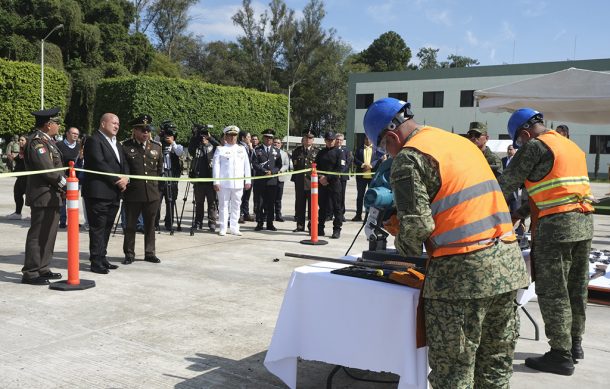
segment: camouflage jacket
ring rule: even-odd
[[[524,262],[517,244],[508,244],[500,243],[485,249],[467,254],[441,257],[431,260],[427,270],[424,297],[435,299],[470,299],[487,297],[508,292],[528,285],[529,281]],[[401,254],[407,256],[421,256],[423,243],[436,227],[431,212],[430,204],[441,187],[441,180],[437,161],[431,157],[411,148],[404,148],[395,158],[392,165],[391,182],[401,228],[395,239],[395,245]],[[407,140],[416,134],[417,130],[411,134]]]
[[[485,149],[483,151],[484,156],[491,168],[495,176],[497,177],[502,174],[503,170],[503,167],[502,162],[500,157],[493,152],[491,150],[488,146],[485,146]]]
[[[541,141],[537,139],[532,139],[519,148],[517,152],[498,181],[505,197],[509,196],[512,192],[524,184],[525,180],[538,181],[545,177],[552,169],[554,162],[554,156],[550,149]],[[536,238],[546,241],[565,242],[571,242],[592,239],[593,235],[593,216],[575,212],[569,212],[549,215],[540,219],[536,233]],[[515,212],[520,217],[528,217],[530,213],[530,205],[525,205]]]

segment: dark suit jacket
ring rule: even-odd
[[[356,151],[354,158],[354,164],[357,172],[362,173],[363,171],[362,167],[361,167],[364,163],[364,145],[361,145]],[[380,160],[376,147],[372,146],[373,147],[370,165],[372,166],[372,171],[375,171]]]
[[[506,156],[502,158],[501,158],[503,169],[506,169],[508,161],[508,157]]]
[[[86,141],[84,148],[84,168],[88,170],[118,174],[115,176],[111,176],[86,173],[82,185],[82,196],[86,198],[95,198],[118,202],[120,199],[120,191],[115,182],[120,179],[119,175],[127,174],[127,170],[123,154],[121,148],[121,144],[117,142],[120,160],[118,160],[113,149],[102,133],[98,130]]]
[[[277,174],[282,166],[282,161],[279,149],[271,146],[269,153],[265,152],[265,145],[260,145],[255,148],[252,158],[252,166],[256,176],[265,176],[267,171],[269,171],[273,174]],[[266,179],[262,179],[254,180],[254,183],[258,185],[266,185],[271,186],[278,185],[279,181],[277,177]]]

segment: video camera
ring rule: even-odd
[[[170,136],[174,137],[174,140],[176,140],[178,135],[176,126],[172,121],[168,120],[166,120],[160,124],[160,138],[162,139],[166,137],[166,136]]]
[[[209,137],[210,135],[210,130],[214,128],[214,126],[210,124],[204,124],[204,125],[194,123],[192,129],[192,135],[197,137],[201,139],[205,137]]]

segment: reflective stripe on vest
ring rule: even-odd
[[[515,240],[509,211],[499,186],[482,152],[471,142],[465,138],[433,127],[424,127],[407,142],[404,147],[414,148],[434,159],[438,164],[441,181],[441,187],[430,205],[436,227],[429,238],[432,248],[432,257],[461,254],[485,248],[501,239],[510,241]]]
[[[554,131],[549,131],[536,137],[547,146],[553,154],[554,162],[551,171],[540,181],[534,182],[527,180],[525,184],[530,198],[537,210],[537,218],[553,214],[575,211],[590,212],[594,210],[591,204],[594,199],[592,195],[587,174],[586,159],[584,153],[576,144]]]

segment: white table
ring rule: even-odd
[[[427,388],[427,348],[416,349],[415,330],[419,290],[403,286],[332,274],[329,272],[346,265],[323,262],[295,269],[289,282],[278,318],[272,340],[264,362],[266,368],[292,388],[296,388],[297,366],[297,357],[343,366],[379,372],[391,372],[400,376],[399,389],[414,389]]]

